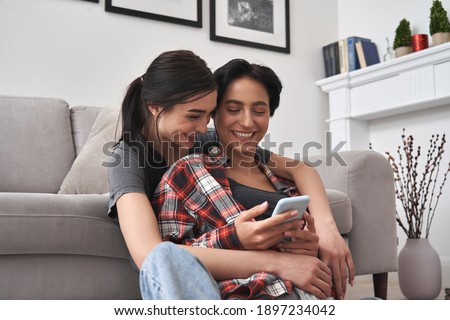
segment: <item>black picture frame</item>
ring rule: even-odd
[[[99,0],[81,0],[84,1],[96,3],[99,3]]]
[[[240,5],[241,6],[251,6],[253,2],[257,10],[259,5],[262,12],[264,11],[260,0],[250,0],[242,1],[236,0],[222,1],[210,0],[210,40],[232,44],[285,53],[290,54],[290,33],[289,0],[279,0],[267,1],[267,6],[272,12],[271,19],[264,19],[258,18],[258,13],[253,15],[253,20],[256,22],[269,20],[268,26],[251,25],[252,17],[238,25],[240,21],[234,22],[239,19],[233,19],[233,14],[234,6]],[[247,7],[248,16],[252,16],[255,10],[252,8]],[[239,10],[239,14],[235,16],[240,19],[247,14],[241,14],[243,10]],[[272,2],[272,8],[269,7]]]
[[[149,10],[143,11],[130,5],[129,6],[114,4],[114,0],[105,0],[105,11],[149,19],[172,23],[184,25],[193,27],[202,28],[202,0],[192,0],[192,7],[188,8],[191,10],[181,10],[184,8],[180,8],[179,12],[192,12],[195,8],[196,16],[194,19],[186,17],[172,16],[165,14],[157,13],[157,11],[152,12]],[[158,0],[163,4],[168,4],[163,2],[166,0]],[[127,3],[125,1],[116,0],[116,2],[120,2]],[[145,4],[146,0],[140,0]]]

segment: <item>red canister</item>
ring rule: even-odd
[[[412,52],[420,51],[429,47],[428,42],[428,35],[426,34],[416,34],[412,36],[412,40],[411,44],[412,48]]]

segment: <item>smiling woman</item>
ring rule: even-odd
[[[195,139],[195,134],[199,132],[206,132],[210,118],[210,114],[215,106],[217,95],[216,91],[201,93],[194,96],[185,102],[177,104],[169,108],[162,107],[151,102],[147,102],[147,107],[152,115],[156,120],[156,125],[149,124],[146,129],[148,136],[157,139],[152,139],[155,149],[160,151],[168,164],[171,164],[183,156],[187,154],[189,149],[194,147]]]
[[[223,97],[223,101],[219,107],[215,116],[215,126],[218,133],[220,143],[224,146],[224,148],[234,160],[249,156],[253,159],[257,145],[263,138],[268,130],[270,113],[269,102],[269,97],[265,88],[260,82],[250,78],[244,77],[230,83],[228,89]]]
[[[209,115],[216,103],[216,86],[210,70],[202,59],[190,51],[179,50],[162,53],[152,62],[144,75],[136,78],[130,85],[122,103],[122,136],[111,157],[115,165],[108,168],[108,176],[110,192],[109,216],[118,219],[122,233],[133,260],[140,270],[141,295],[145,299],[219,299],[217,288],[209,273],[195,257],[181,247],[162,244],[155,217],[149,200],[167,166],[186,153],[193,146],[195,133],[206,132]],[[187,264],[191,267],[183,272],[175,271],[177,262]],[[179,279],[189,279],[200,284],[193,289],[189,283],[181,284]],[[179,261],[172,257],[178,257]]]
[[[271,249],[287,252],[290,258],[303,267],[297,276],[281,277],[275,273],[262,272],[265,268],[244,278],[220,279],[219,288],[223,299],[313,299],[329,297],[331,293],[331,270],[317,258],[318,250],[318,237],[315,232],[314,220],[308,213],[303,221],[286,221],[299,212],[290,210],[271,218],[272,211],[278,200],[300,194],[288,182],[276,177],[268,167],[256,158],[257,145],[267,132],[270,117],[278,106],[282,86],[280,80],[270,68],[236,58],[214,72],[218,87],[218,104],[213,116],[219,141],[215,148],[211,148],[209,154],[193,154],[179,160],[165,173],[155,192],[152,203],[157,213],[161,233],[164,240],[196,247],[210,247],[218,249],[259,250],[267,252]],[[286,236],[295,240],[290,242],[281,242]]]

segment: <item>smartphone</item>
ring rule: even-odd
[[[272,216],[291,210],[298,210],[298,215],[285,221],[288,222],[301,219],[303,214],[308,206],[310,199],[310,197],[306,195],[291,197],[284,198],[278,201],[274,210]]]

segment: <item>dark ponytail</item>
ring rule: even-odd
[[[150,113],[145,106],[145,102],[142,98],[142,77],[138,77],[130,84],[123,100],[121,112],[122,122],[122,136],[120,140],[124,141],[128,145],[130,152],[132,148],[138,155],[139,165],[141,168],[145,168],[149,165],[154,166],[158,166],[152,156],[154,153],[151,145],[149,149],[147,145],[147,140],[143,133],[143,128],[145,128],[146,122],[150,117]],[[154,185],[151,180],[156,178],[150,174],[150,170],[144,170],[145,178],[144,185],[147,192],[153,193]]]
[[[122,140],[131,146],[133,145],[133,141],[139,141],[143,142],[145,139],[142,133],[142,129],[145,125],[145,121],[146,117],[142,99],[141,100],[142,84],[142,77],[138,77],[130,84],[123,100],[121,113],[122,119]]]

